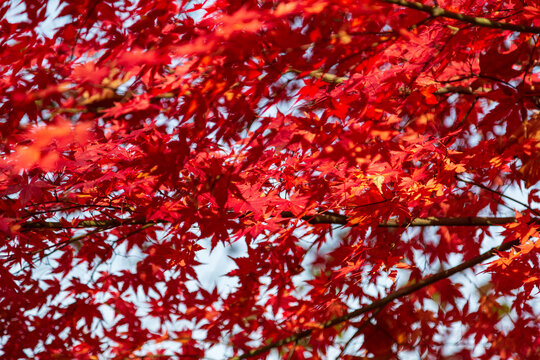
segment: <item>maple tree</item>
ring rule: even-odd
[[[189,358],[286,358],[392,359],[407,355],[430,359],[536,359],[540,357],[539,309],[533,303],[540,286],[538,227],[540,223],[538,184],[540,177],[540,5],[537,1],[449,0],[414,2],[401,0],[211,1],[202,2],[159,0],[60,0],[57,5],[38,0],[0,2],[0,152],[0,341],[2,358],[84,359]],[[203,253],[225,250],[234,266],[219,278],[232,285],[208,287],[201,282]],[[42,24],[55,18],[53,29],[44,30]]]

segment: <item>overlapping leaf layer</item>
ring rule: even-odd
[[[540,179],[540,6],[537,1],[438,0],[421,2],[324,0],[280,1],[62,0],[58,1],[26,0],[0,3],[0,253],[0,344],[3,358],[81,359],[179,358],[267,357],[272,355],[290,359],[346,358],[501,359],[537,359],[540,355],[539,311],[534,301],[540,283],[537,184]],[[214,288],[203,283],[203,262],[214,261],[210,251],[227,253],[235,266],[222,273]],[[504,241],[500,251],[484,251]],[[459,272],[469,277],[448,277]]]

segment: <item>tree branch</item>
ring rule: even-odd
[[[429,217],[400,221],[395,218],[378,224],[379,227],[395,228],[404,227],[450,226],[499,226],[516,222],[515,217]],[[66,221],[62,222],[31,221],[21,224],[23,230],[57,229],[78,228],[91,228],[89,227],[103,228],[127,225],[165,224],[169,221],[161,220],[148,221],[144,218],[133,219],[85,220],[71,223]],[[307,215],[303,216],[301,219],[311,224],[328,224],[347,225],[354,226],[356,223],[350,223],[350,218],[344,215],[330,212],[320,213],[321,214]],[[291,211],[284,211],[280,213],[282,217],[291,219],[296,217]],[[540,219],[534,219],[533,223],[540,225]]]
[[[84,240],[94,234],[104,231],[109,230],[117,226],[126,225],[123,223],[113,223],[111,220],[107,225],[104,221],[101,226],[96,226],[95,225],[96,229],[80,235],[72,237],[63,241],[45,247],[31,252],[30,254],[33,256],[44,252],[50,249],[54,249],[43,256],[43,258],[47,257],[59,250],[70,244],[80,241]],[[141,231],[153,226],[156,225],[156,222],[145,222],[142,226],[124,236],[116,241],[125,239],[134,234]],[[0,259],[0,261],[6,262],[15,260],[16,256],[12,255],[5,258]],[[140,224],[138,221],[129,223],[130,224]],[[52,223],[47,223],[48,226]]]
[[[64,221],[62,222],[33,221],[26,222],[21,225],[22,229],[28,230],[37,229],[57,229],[80,228],[88,228],[92,227],[101,228],[105,228],[126,225],[141,225],[162,223],[166,223],[166,221],[159,220],[153,221],[148,221],[142,218],[137,219],[121,219],[99,220],[85,220],[73,222]]]
[[[540,34],[540,27],[534,26],[528,26],[496,21],[481,17],[476,17],[462,14],[446,10],[436,6],[429,6],[416,2],[401,0],[379,0],[384,2],[398,5],[425,12],[435,17],[442,17],[449,18],[478,26],[525,33]]]
[[[468,86],[448,86],[441,88],[437,89],[434,93],[436,95],[454,94],[458,94],[475,95],[476,94],[472,87]]]
[[[400,227],[415,227],[438,226],[498,226],[517,222],[514,217],[430,217],[426,218],[418,218],[400,222],[399,220],[391,219],[385,222],[377,224],[380,227],[389,227],[393,228]],[[312,224],[327,224],[354,225],[349,223],[350,220],[347,216],[330,212],[327,212],[319,214],[302,216],[302,219]],[[295,218],[294,214],[288,211],[284,211],[280,215],[285,218]],[[540,220],[535,219],[534,222],[540,225]]]
[[[348,80],[350,78],[346,77],[341,77],[337,75],[329,73],[325,73],[321,70],[315,70],[306,75],[315,78],[331,84],[340,84]],[[302,71],[295,69],[289,69],[289,71],[287,72],[298,74],[302,74]]]
[[[434,274],[425,278],[417,283],[406,286],[390,294],[363,307],[328,321],[320,324],[320,329],[326,329],[342,323],[368,312],[385,306],[395,300],[413,293],[436,282],[447,278],[466,269],[470,268],[492,257],[498,252],[509,250],[511,247],[519,244],[519,239],[502,244],[489,250],[482,254],[449,269]],[[271,343],[252,350],[241,355],[230,358],[229,360],[238,360],[250,358],[264,353],[272,349],[280,347],[291,342],[306,338],[312,334],[313,329],[308,329],[296,333],[286,338]]]

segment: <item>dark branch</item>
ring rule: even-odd
[[[33,221],[31,221],[21,224],[22,229],[28,230],[37,229],[57,229],[80,228],[106,228],[127,225],[141,225],[162,223],[166,223],[166,221],[148,221],[142,218],[138,219],[121,219],[99,220],[86,220],[71,222],[66,221],[62,222]]]
[[[343,83],[349,79],[348,77],[342,77],[334,74],[326,73],[325,73],[321,70],[317,70],[310,72],[307,76],[311,77],[333,84],[339,84]],[[289,72],[293,73],[300,74],[303,72],[302,71],[295,69],[290,69]]]
[[[516,222],[515,217],[427,217],[401,221],[393,219],[378,224],[379,227],[387,227],[391,228],[402,227],[450,226],[499,226]],[[163,220],[148,221],[145,219],[141,218],[138,219],[83,220],[76,222],[66,222],[31,221],[21,224],[22,229],[27,230],[50,229],[85,228],[106,228],[127,225],[163,224],[168,222]],[[354,223],[349,223],[349,219],[346,215],[329,212],[312,215],[305,215],[301,219],[311,224],[328,224],[347,225],[354,226]],[[292,212],[286,211],[280,213],[283,218],[297,218]],[[533,222],[540,225],[540,220],[536,218]]]
[[[430,217],[426,218],[420,218],[399,222],[401,221],[391,219],[378,225],[380,227],[415,227],[438,226],[498,226],[517,222],[514,217]],[[349,224],[349,218],[344,215],[328,212],[321,214],[303,216],[302,219],[312,224],[336,224],[345,225]],[[284,211],[280,215],[285,218],[295,218],[294,214],[288,211]],[[535,220],[535,223],[540,224],[540,220]]]
[[[319,325],[323,329],[329,328],[342,323],[366,313],[383,307],[395,300],[413,293],[436,282],[447,278],[466,269],[470,268],[492,257],[498,252],[509,250],[511,247],[519,244],[519,240],[514,240],[493,248],[486,252],[478,256],[449,269],[437,273],[427,277],[417,283],[406,286],[396,291],[381,299],[374,301],[370,304],[341,316],[335,318]],[[291,342],[306,338],[312,334],[313,329],[308,329],[296,333],[288,337],[249,351],[239,356],[230,358],[229,360],[238,360],[245,359],[260,355],[272,349],[280,347]]]
[[[449,18],[477,26],[519,32],[523,33],[540,34],[540,27],[534,26],[528,26],[496,21],[481,17],[476,17],[462,14],[446,10],[436,6],[430,6],[419,3],[402,0],[381,0],[381,1],[406,7],[425,12],[435,17],[440,17]]]

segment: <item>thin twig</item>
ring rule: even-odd
[[[349,339],[345,344],[342,349],[340,353],[336,359],[340,359],[343,355],[347,348],[349,346],[353,339],[360,335],[362,331],[384,308],[385,307],[380,307],[367,319],[362,323],[362,324],[356,331]]]
[[[94,11],[99,2],[99,0],[95,0],[90,7],[87,8],[87,11],[84,18],[82,23],[78,28],[73,44],[71,49],[70,62],[74,59],[76,45],[80,38],[81,33],[87,22]]]
[[[528,205],[522,202],[503,193],[493,189],[480,183],[476,183],[476,182],[460,178],[459,176],[456,176],[457,180],[480,188],[493,193],[516,203],[524,207],[534,213],[535,215],[540,216],[540,212],[539,212],[532,208]]]
[[[79,235],[60,242],[55,244],[50,245],[40,249],[30,252],[30,254],[33,258],[33,256],[44,252],[50,249],[54,249],[43,256],[43,258],[47,257],[51,255],[57,251],[72,243],[82,240],[87,237],[102,231],[110,230],[110,227],[107,228],[101,228],[95,229],[84,234]],[[15,260],[16,256],[14,254],[3,259],[0,259],[0,261],[6,262]]]
[[[292,358],[298,343],[298,341],[295,341],[292,348],[291,347],[291,351],[289,352],[288,359],[286,360],[291,360]]]

